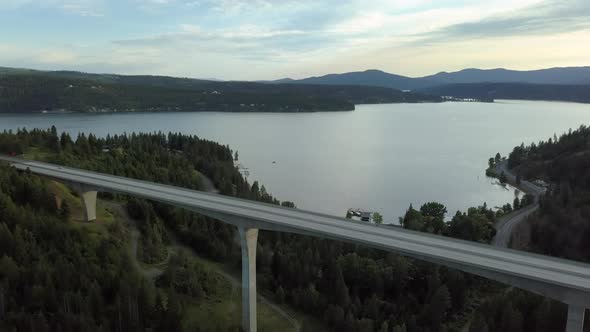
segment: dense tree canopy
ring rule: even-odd
[[[183,299],[187,297],[197,299],[207,297],[219,284],[219,280],[181,255],[172,258],[165,274],[154,284],[142,279],[134,270],[124,247],[125,235],[121,225],[114,223],[105,239],[94,241],[83,231],[68,226],[69,206],[58,207],[44,180],[3,167],[0,173],[0,324],[18,331],[42,330],[55,331],[141,331],[149,327],[155,330],[183,330],[178,324],[184,314]],[[257,251],[259,288],[273,293],[279,302],[288,304],[322,321],[331,331],[440,331],[457,329],[483,288],[494,284],[477,277],[446,268],[359,246],[299,235],[261,231]],[[202,174],[210,179],[222,194],[295,208],[295,203],[278,201],[259,182],[249,183],[234,165],[235,154],[228,147],[193,136],[171,133],[134,134],[99,137],[84,134],[74,138],[53,129],[0,133],[0,153],[43,151],[42,158],[49,162],[195,189],[203,189]],[[156,262],[162,259],[170,237],[174,236],[201,255],[239,267],[240,249],[235,240],[236,232],[233,227],[192,212],[158,203],[116,195],[103,195],[102,198],[124,201],[128,212],[137,222],[142,235],[140,256],[146,262]],[[446,207],[432,201],[415,210],[411,205],[401,222],[405,228],[487,243],[494,234],[491,225],[497,214],[484,206],[457,213],[445,223]],[[507,312],[511,324],[527,326],[518,315]],[[480,317],[477,323],[491,330],[496,326]]]
[[[0,72],[0,112],[28,112],[55,111],[88,112],[111,111],[193,111],[276,112],[345,111],[354,110],[354,103],[365,103],[441,101],[439,97],[407,92],[386,88],[362,86],[323,86],[276,84],[266,84],[250,82],[218,82],[167,77],[102,75],[68,72],[10,71],[4,73]]]
[[[447,210],[445,206],[436,202],[430,202],[422,205],[419,210],[415,210],[411,204],[404,217],[400,219],[400,223],[407,229],[431,233],[444,235],[461,239],[488,243],[496,233],[492,225],[496,220],[497,213],[490,209],[488,209],[486,204],[476,208],[472,207],[465,213],[458,211],[449,222],[445,222],[445,217]]]
[[[570,130],[559,137],[555,135],[547,140],[531,144],[527,146],[523,144],[514,148],[508,159],[509,165],[516,170],[526,179],[533,180],[542,180],[551,185],[545,196],[540,200],[541,206],[540,211],[531,217],[529,221],[531,225],[531,249],[546,254],[584,261],[590,261],[590,242],[587,238],[590,234],[590,171],[590,128],[586,126],[581,126],[576,130]]]
[[[28,174],[21,174],[5,166],[0,166],[0,331],[143,331],[147,326],[162,330],[167,329],[157,317],[169,314],[162,308],[158,310],[153,303],[154,289],[135,272],[123,246],[123,229],[119,223],[108,229],[109,236],[97,239],[86,232],[69,226],[63,219],[63,211],[57,208],[54,196],[47,188],[47,181]]]
[[[543,84],[489,82],[491,83],[463,83],[442,85],[430,88],[420,90],[426,93],[445,96],[452,96],[462,98],[471,98],[483,100],[504,99],[533,100],[554,100],[575,102],[590,103],[590,85],[585,84],[575,85]]]

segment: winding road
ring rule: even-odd
[[[496,230],[496,234],[492,242],[493,245],[499,247],[507,248],[510,243],[511,236],[514,228],[524,220],[528,216],[539,208],[539,196],[547,190],[528,181],[522,180],[517,186],[516,181],[516,175],[508,169],[506,160],[499,162],[496,168],[498,174],[504,172],[507,182],[528,194],[533,195],[534,199],[534,203],[531,205],[513,212],[499,219],[495,226]]]

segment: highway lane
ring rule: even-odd
[[[535,203],[531,205],[513,212],[508,215],[503,217],[498,223],[501,226],[497,226],[497,231],[492,241],[492,245],[499,247],[506,248],[509,246],[513,231],[516,226],[523,221],[531,214],[536,211],[539,207],[539,203]]]
[[[0,158],[14,163],[21,168],[28,168],[34,173],[48,176],[58,179],[85,184],[105,190],[135,195],[195,210],[216,212],[246,220],[254,221],[269,225],[271,229],[284,227],[288,230],[299,230],[303,233],[362,244],[386,250],[393,251],[445,265],[470,267],[470,272],[474,269],[532,280],[553,285],[558,285],[590,294],[590,266],[583,264],[510,250],[494,248],[490,246],[393,228],[351,221],[341,218],[296,209],[292,209],[216,195],[180,188],[46,164],[10,158]]]
[[[496,234],[492,242],[493,245],[499,247],[507,248],[510,243],[511,238],[514,228],[539,208],[539,196],[545,192],[545,188],[540,187],[526,180],[522,180],[518,187],[526,193],[534,196],[534,203],[531,205],[511,213],[501,218],[495,225],[496,230]],[[501,161],[496,167],[497,172],[500,173],[504,172],[508,182],[516,186],[516,175],[509,170],[507,166],[507,161]]]

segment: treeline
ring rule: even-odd
[[[348,331],[424,331],[441,330],[451,316],[461,311],[471,286],[479,284],[480,279],[452,270],[414,261],[400,256],[337,242],[296,235],[267,232],[261,232],[258,253],[258,271],[260,284],[273,292],[278,299],[319,318],[333,330]],[[30,131],[20,130],[13,134],[3,134],[4,139],[15,135],[25,147],[32,143],[41,143],[40,147],[54,152],[46,161],[119,175],[171,184],[196,189],[200,186],[195,169],[211,178],[223,194],[275,204],[281,203],[257,183],[250,184],[244,180],[233,164],[233,154],[229,148],[191,136],[176,134],[138,134],[111,136],[104,138],[81,135],[73,140],[66,134],[59,135],[54,128],[48,131]],[[154,239],[150,245],[157,249],[157,243],[166,243],[165,231],[161,232],[157,221],[162,220],[183,241],[203,254],[219,261],[240,264],[240,249],[235,242],[235,229],[231,226],[191,212],[157,203],[127,199],[128,212],[133,216],[147,223],[139,228],[157,229],[161,239]],[[158,249],[147,261],[158,259]],[[284,202],[284,206],[295,206],[289,202]]]
[[[138,259],[146,263],[157,263],[167,258],[168,254],[167,246],[170,242],[167,231],[163,223],[156,213],[152,205],[143,200],[130,197],[127,201],[126,207],[130,217],[139,222],[138,228],[142,235],[138,247]]]
[[[125,247],[125,233],[121,224],[116,223],[108,228],[108,236],[96,238],[82,229],[69,226],[67,212],[57,206],[55,196],[48,189],[48,181],[27,173],[20,173],[9,167],[0,165],[0,331],[34,331],[38,332],[57,331],[73,332],[82,331],[167,331],[177,330],[181,313],[171,304],[177,292],[169,291],[168,304],[157,293],[151,281],[142,279],[135,270]]]
[[[497,212],[487,208],[485,202],[482,206],[469,208],[467,212],[463,212],[457,211],[450,222],[445,222],[445,216],[447,209],[442,204],[435,202],[423,204],[418,211],[411,204],[403,218],[400,218],[400,223],[404,228],[412,230],[448,236],[461,239],[485,243],[489,243],[495,234],[495,230],[493,225],[497,217],[501,216],[504,211],[500,210]]]
[[[590,103],[590,85],[563,85],[541,84],[519,83],[460,83],[437,86],[420,90],[425,93],[443,96],[451,96],[461,98],[471,98],[483,100],[498,99],[542,100],[563,101]]]
[[[531,226],[530,243],[531,250],[550,255],[588,262],[590,261],[590,243],[588,239],[590,231],[590,128],[583,125],[576,130],[570,130],[559,137],[555,135],[547,140],[531,144],[527,146],[523,144],[514,148],[508,159],[509,165],[519,172],[524,178],[544,180],[552,186],[540,201],[540,211],[529,218],[529,222]]]
[[[0,75],[0,112],[30,112],[53,111],[88,112],[115,111],[225,111],[238,112],[259,111],[264,112],[333,111],[354,110],[354,105],[341,98],[332,98],[308,90],[306,94],[298,93],[269,93],[262,91],[255,93],[249,93],[229,88],[222,91],[209,89],[205,86],[197,90],[111,83],[100,83],[88,80],[63,78],[37,75]]]
[[[187,326],[183,325],[187,303],[218,295],[223,290],[218,276],[187,260],[184,255],[171,257],[164,275],[157,280],[156,285],[149,279],[144,280],[134,268],[133,262],[128,255],[126,231],[119,222],[109,226],[107,235],[98,238],[68,223],[70,208],[64,201],[59,209],[54,193],[48,189],[48,181],[36,176],[19,172],[6,166],[0,166],[0,330],[6,331],[200,331],[200,325]],[[41,130],[6,132],[0,134],[0,153],[24,152],[34,148],[45,152],[46,161],[198,189],[201,183],[195,171],[195,165],[208,174],[218,187],[225,188],[232,194],[268,200],[269,196],[263,187],[253,191],[247,183],[247,194],[238,186],[231,185],[231,176],[235,170],[229,148],[201,139],[176,134],[128,135],[103,138],[81,135],[74,140],[67,134],[59,135],[54,127],[46,131]],[[174,229],[174,223],[182,217],[162,217],[182,211],[118,195],[100,194],[105,198],[127,201],[127,211],[139,222],[138,227],[142,233],[140,258],[147,262],[160,261],[165,254],[165,245],[170,241],[164,220]],[[207,236],[207,230],[194,227],[186,232],[197,233],[206,244],[203,252],[221,260],[228,259],[230,251],[217,249],[222,240],[232,246],[234,228],[209,220],[197,219],[195,225],[216,225]],[[185,151],[194,151],[194,158],[183,157]],[[228,331],[238,331],[239,326],[233,326]],[[225,229],[228,236],[222,237]]]
[[[354,103],[440,102],[440,97],[411,93],[387,88],[354,86],[323,86],[255,83],[251,82],[220,82],[153,76],[132,76],[104,75],[64,72],[9,71],[0,75],[0,112],[30,112],[53,111],[86,112],[117,111],[217,111],[240,112],[300,112],[323,111],[347,111],[354,110]]]
[[[555,135],[549,139],[528,145],[516,146],[508,158],[508,166],[525,180],[543,180],[550,184],[550,188],[540,199],[540,209],[525,220],[530,226],[530,233],[524,235],[531,239],[527,249],[542,254],[588,262],[590,255],[590,243],[588,239],[590,232],[590,157],[590,128],[581,125],[577,130],[571,130],[559,136]],[[471,325],[471,331],[563,331],[567,314],[567,305],[521,291],[512,291],[505,294],[499,295],[486,302],[479,308]]]
[[[516,289],[507,292],[495,295],[485,301],[476,311],[470,324],[469,332],[485,332],[498,331],[515,332],[520,331],[524,332],[533,331],[551,332],[556,331],[564,331],[566,326],[567,308],[565,304]]]
[[[443,267],[406,258],[399,255],[339,242],[292,234],[261,231],[257,252],[259,288],[272,293],[277,301],[286,303],[319,319],[332,331],[401,332],[442,331],[459,329],[464,322],[462,318],[473,306],[482,288],[499,286],[484,279]],[[211,179],[221,194],[291,207],[293,203],[279,201],[269,194],[264,186],[246,181],[234,165],[233,152],[228,147],[187,135],[169,133],[116,135],[99,138],[92,135],[74,137],[52,130],[19,131],[0,135],[0,152],[9,153],[16,143],[24,152],[32,147],[48,151],[46,160],[55,163],[200,190],[202,184],[195,170]],[[142,252],[148,260],[156,261],[161,258],[161,249],[172,235],[204,256],[240,267],[240,247],[235,243],[236,231],[234,227],[188,211],[158,203],[116,196],[111,198],[126,201],[129,213],[141,221],[147,249]],[[439,203],[429,203],[416,210],[411,206],[401,222],[405,228],[487,243],[493,235],[492,223],[497,213],[483,206],[456,213],[450,223],[444,223],[446,208]],[[155,315],[141,326],[168,324],[170,330],[179,331],[183,328],[172,324],[185,314],[182,297],[177,293],[197,298],[217,283],[180,258],[174,265],[177,270],[157,280],[157,286],[175,290],[170,296],[174,301],[165,306],[154,303],[161,316]],[[133,326],[130,331],[141,330]]]

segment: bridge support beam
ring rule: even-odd
[[[583,307],[570,304],[568,307],[568,312],[567,321],[566,332],[582,332],[583,330],[584,324],[585,308]]]
[[[78,193],[82,201],[82,206],[84,210],[84,216],[86,222],[96,221],[96,213],[97,195],[99,188],[79,183],[73,182],[65,181],[65,183]]]
[[[257,245],[258,229],[254,228],[249,228],[238,226],[240,238],[242,258],[242,327],[245,332],[257,332],[257,312],[256,308],[257,304],[256,273],[256,249]]]
[[[96,219],[96,209],[97,195],[97,191],[81,191],[80,194],[82,201],[84,209],[85,217],[85,221],[89,222],[91,221],[95,221]]]

